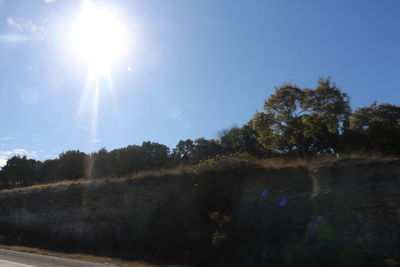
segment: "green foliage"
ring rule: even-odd
[[[199,138],[193,141],[189,139],[185,140],[186,141],[181,140],[174,149],[171,156],[175,164],[179,165],[183,164],[196,163],[202,160],[206,160],[219,155],[225,154],[224,148],[223,148],[218,140],[210,139],[210,140],[203,138]]]
[[[337,152],[339,136],[348,126],[348,122],[350,113],[349,100],[348,96],[340,91],[330,79],[321,79],[318,82],[317,86],[314,90],[306,89],[301,89],[293,84],[286,84],[276,89],[276,93],[272,95],[265,101],[264,108],[265,112],[255,114],[251,121],[252,128],[256,131],[264,148],[269,151],[285,155],[299,155],[304,157],[316,154],[331,154]]]
[[[93,162],[93,167],[91,176],[98,177],[114,177],[131,175],[141,170],[158,169],[168,166],[170,158],[169,148],[164,145],[152,142],[143,142],[141,146],[136,145],[132,145],[122,148],[113,150],[109,152],[103,148],[96,153],[94,153],[90,156]]]
[[[26,156],[21,157],[19,156],[14,156],[8,160],[6,165],[2,169],[2,175],[1,175],[3,186],[7,188],[12,187],[25,186],[30,185],[39,180],[38,171],[40,167],[41,162],[31,159],[27,159]]]
[[[164,145],[152,142],[143,142],[141,148],[140,148],[144,158],[145,169],[158,169],[164,167],[168,164],[170,151],[168,147]]]
[[[241,155],[250,158],[269,158],[276,157],[285,158],[301,157],[306,159],[326,155],[338,156],[345,153],[362,152],[400,153],[400,106],[374,103],[370,106],[360,108],[351,113],[348,96],[344,93],[328,78],[320,78],[315,89],[301,88],[294,84],[287,83],[280,87],[264,102],[264,111],[255,113],[249,122],[240,127],[234,127],[221,131],[218,139],[209,139],[203,138],[180,140],[172,152],[167,146],[153,142],[144,142],[140,145],[133,145],[108,151],[104,148],[89,155],[83,152],[71,150],[60,154],[58,158],[42,162],[17,156],[10,159],[0,172],[0,187],[6,188],[30,185],[68,179],[112,177],[129,176],[143,170],[157,170],[176,166],[201,164],[199,166],[213,165],[213,158],[219,159],[217,165],[221,165],[225,156],[232,155]]]
[[[59,176],[58,171],[59,173],[59,160],[57,159],[49,159],[51,160],[47,160],[42,163],[39,170],[39,176],[43,182],[49,182],[57,180]]]
[[[194,146],[195,146],[193,141],[189,139],[185,140],[186,141],[180,140],[179,142],[173,150],[172,153],[172,157],[174,161],[178,164],[188,164],[191,160],[191,158],[194,152]]]
[[[262,148],[258,138],[257,132],[248,124],[241,127],[233,127],[229,129],[225,130],[220,133],[220,142],[226,153],[247,153],[251,155],[258,156],[262,155]]]
[[[353,150],[376,151],[395,153],[400,153],[400,107],[389,104],[381,104],[379,105],[375,102],[370,105],[371,106],[360,108],[353,112],[350,122],[350,130],[345,137],[347,142]]]
[[[78,179],[87,176],[88,168],[89,157],[83,152],[71,150],[62,153],[59,155],[58,174],[59,178],[64,179]]]

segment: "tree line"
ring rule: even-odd
[[[351,153],[377,152],[387,154],[400,154],[400,106],[389,104],[378,104],[374,102],[369,106],[359,108],[352,112],[350,106],[350,100],[347,94],[342,92],[330,78],[320,78],[315,89],[301,88],[294,84],[288,83],[276,88],[275,92],[264,103],[264,110],[256,113],[247,123],[240,127],[234,127],[220,131],[218,139],[207,139],[203,138],[182,140],[171,150],[165,145],[152,142],[144,142],[140,145],[130,145],[126,147],[109,151],[103,148],[96,152],[89,154],[76,150],[67,151],[60,154],[58,158],[41,161],[26,158],[26,156],[15,156],[9,159],[0,172],[0,188],[8,188],[73,179],[129,176],[141,170],[153,170],[191,164],[218,156],[242,153],[261,158],[277,157],[290,158],[303,157],[310,158],[328,155],[338,156]]]

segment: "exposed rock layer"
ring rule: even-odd
[[[355,159],[338,163],[332,166],[318,166],[310,167],[310,172],[313,182],[313,192],[312,197],[314,205],[314,217],[320,216],[329,222],[335,232],[336,238],[340,240],[350,242],[359,246],[365,251],[372,254],[395,258],[400,258],[400,160],[382,160],[378,161],[370,160],[356,161]]]
[[[317,166],[274,169],[251,165],[188,173],[177,175],[151,176],[139,179],[38,187],[27,190],[0,192],[0,231],[4,242],[63,249],[86,251],[161,262],[192,263],[202,265],[221,265],[232,263],[242,266],[279,265],[297,266],[304,258],[333,246],[351,246],[349,250],[330,250],[337,263],[346,266],[358,266],[362,261],[363,255],[399,259],[400,236],[400,160],[349,160]],[[310,266],[319,264],[322,259],[314,259],[311,264],[307,258],[303,264]]]

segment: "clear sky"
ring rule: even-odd
[[[373,100],[400,105],[400,90],[398,80],[400,69],[400,0],[256,0],[252,1],[220,0],[140,0],[92,1],[93,6],[105,8],[116,17],[126,36],[123,50],[110,68],[98,75],[98,92],[92,80],[88,79],[88,63],[71,44],[71,30],[82,13],[84,0],[0,0],[0,166],[9,157],[16,153],[39,159],[53,158],[63,151],[74,149],[90,152],[105,147],[109,150],[149,140],[174,147],[180,139],[216,138],[219,130],[247,122],[256,110],[262,110],[263,101],[280,85],[286,81],[294,82],[302,87],[314,87],[319,76],[331,76],[338,86],[351,97],[352,108],[369,105]],[[114,37],[114,32],[106,29],[100,31],[108,41]],[[92,43],[94,54],[98,47]]]

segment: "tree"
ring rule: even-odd
[[[218,155],[224,154],[224,149],[218,141],[219,140],[199,138],[193,141],[189,139],[185,140],[186,141],[181,140],[173,150],[171,157],[176,164],[182,164],[195,163],[200,161],[205,160]]]
[[[400,106],[388,104],[381,104],[379,105],[375,102],[369,106],[360,108],[353,112],[350,122],[350,131],[346,136],[346,144],[353,149],[362,150],[368,150],[400,153]]]
[[[92,168],[91,173],[92,171],[91,176],[96,177],[103,177],[110,176],[112,172],[111,167],[111,161],[110,156],[108,152],[105,148],[101,148],[98,152],[91,154]]]
[[[252,127],[248,124],[241,127],[233,127],[229,129],[225,130],[220,133],[220,144],[224,149],[226,153],[237,153],[235,152],[243,153],[247,153],[253,155],[258,155],[261,153],[261,149],[256,131],[252,129]]]
[[[135,145],[129,145],[129,146],[111,151],[108,155],[108,163],[110,166],[110,176],[121,176],[130,175],[140,170],[145,169],[145,160],[143,152],[141,149],[141,146]]]
[[[261,142],[265,148],[272,153],[276,153],[289,155],[291,154],[305,156],[309,156],[315,154],[336,153],[339,146],[339,135],[348,128],[349,117],[351,110],[349,104],[349,99],[347,95],[341,92],[329,78],[326,79],[320,78],[317,87],[313,90],[307,89],[301,89],[293,84],[286,84],[276,89],[275,93],[268,98],[265,102],[264,107],[265,112],[260,112],[255,114],[250,123],[252,127],[257,133]]]
[[[64,179],[78,179],[82,178],[87,177],[89,164],[89,157],[85,153],[78,150],[72,150],[61,153],[59,156],[59,168],[58,175],[59,173],[59,178]]]
[[[26,156],[14,156],[8,160],[6,164],[2,169],[2,175],[3,183],[7,185],[7,187],[15,187],[31,185],[39,182],[38,171],[40,167],[40,162],[32,159],[27,159]]]
[[[164,145],[153,142],[143,142],[141,148],[142,153],[143,153],[145,164],[145,168],[148,169],[156,169],[166,167],[169,161],[169,157],[170,151],[168,147]]]
[[[187,164],[190,162],[192,155],[194,152],[194,147],[195,147],[194,143],[191,139],[187,139],[185,140],[180,140],[176,146],[172,151],[172,155],[171,156],[174,162],[179,165],[182,164]]]
[[[57,159],[48,159],[50,160],[45,160],[41,165],[38,176],[40,177],[41,181],[46,182],[50,182],[57,181],[59,178],[59,160]]]
[[[223,149],[222,147],[217,140],[211,139],[208,140],[204,138],[199,138],[194,141],[194,146],[192,155],[192,159],[196,162],[201,160],[205,160],[215,156],[223,154]]]

